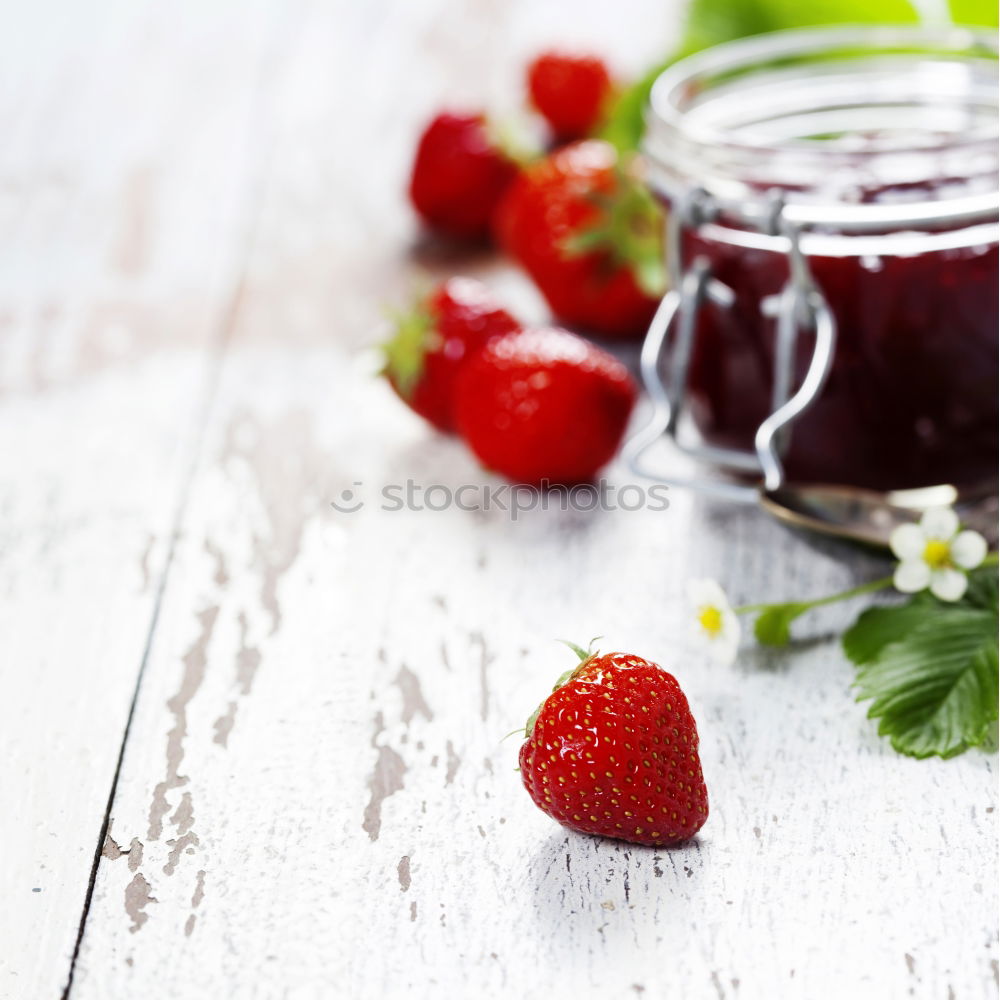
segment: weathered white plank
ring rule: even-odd
[[[711,668],[686,648],[679,594],[688,573],[716,571],[740,597],[770,597],[840,586],[853,577],[844,566],[756,516],[677,499],[671,510],[588,516],[539,511],[514,524],[495,514],[363,511],[336,517],[323,503],[358,478],[369,488],[412,474],[421,483],[477,482],[480,474],[452,443],[431,439],[392,409],[386,394],[325,354],[258,351],[232,359],[205,469],[200,478],[164,613],[114,815],[113,837],[121,846],[142,842],[142,865],[133,872],[124,859],[104,863],[81,961],[79,996],[140,995],[158,985],[173,996],[249,995],[465,995],[557,987],[625,996],[635,984],[657,995],[823,996],[854,992],[873,997],[989,994],[995,902],[992,758],[976,753],[949,763],[904,761],[881,744],[848,693],[850,674],[834,644],[822,641],[783,661],[749,652],[735,671]],[[567,660],[552,636],[588,637],[603,631],[608,648],[632,648],[677,670],[697,709],[714,812],[696,846],[659,853],[566,834],[534,809],[515,775],[516,744],[499,738],[522,721]],[[224,568],[204,547],[210,538],[227,554]],[[352,425],[344,411],[369,415]]]
[[[552,995],[727,997],[993,995],[996,894],[993,758],[975,752],[950,763],[903,761],[879,742],[848,692],[850,672],[833,643],[817,638],[786,660],[748,651],[736,669],[711,668],[687,647],[681,593],[688,575],[719,575],[737,600],[776,598],[841,586],[876,567],[840,549],[816,549],[755,514],[675,495],[668,512],[532,512],[513,522],[502,512],[381,511],[378,491],[388,483],[491,483],[458,444],[427,432],[372,378],[364,348],[375,336],[380,301],[394,297],[416,269],[447,270],[455,261],[422,250],[414,265],[404,252],[413,231],[398,194],[418,117],[463,81],[473,96],[499,94],[562,4],[402,4],[313,10],[271,92],[277,144],[259,237],[196,474],[139,699],[77,970],[74,998]],[[514,773],[517,743],[499,740],[526,717],[567,661],[552,638],[601,634],[607,647],[630,648],[675,670],[696,706],[713,814],[696,844],[662,853],[568,834],[533,808]],[[580,6],[572,29],[628,50],[651,45],[670,11],[640,4]],[[368,502],[357,514],[336,514],[328,504],[350,488]],[[814,624],[815,636],[847,619],[837,608]],[[508,272],[495,272],[499,285],[517,290]]]
[[[14,999],[59,996],[66,982],[126,723],[164,572],[170,538],[213,370],[213,348],[231,305],[247,243],[248,191],[261,165],[253,140],[254,105],[275,19],[261,3],[165,7],[110,2],[84,5],[22,5],[7,12],[0,47],[0,334],[0,724],[0,996]]]
[[[391,415],[352,433],[336,409],[324,416],[318,399],[338,397],[371,414],[389,403],[317,354],[297,360],[263,352],[234,366],[225,397],[239,414],[256,405],[212,442],[221,460],[202,480],[193,505],[203,512],[186,539],[176,569],[187,585],[168,595],[161,640],[135,731],[156,737],[132,743],[112,834],[124,847],[136,836],[146,851],[137,873],[121,859],[105,864],[83,957],[81,996],[133,995],[165,982],[171,995],[207,996],[234,984],[264,996],[320,996],[346,982],[345,995],[523,991],[560,980],[625,996],[633,982],[653,991],[684,990],[740,995],[822,995],[823,987],[875,996],[987,993],[994,902],[990,759],[975,754],[948,764],[904,762],[879,744],[846,691],[850,673],[828,642],[779,665],[750,654],[737,672],[711,669],[685,651],[676,601],[684,573],[729,566],[733,589],[772,596],[844,583],[844,569],[751,515],[693,510],[684,500],[664,514],[526,516],[518,525],[470,514],[364,512],[335,518],[321,506],[356,474],[368,484],[392,481],[401,466],[425,482],[475,482],[475,469],[447,443],[424,439]],[[550,637],[598,633],[676,668],[698,708],[714,813],[697,847],[660,853],[566,835],[534,810],[513,773],[516,743],[500,744],[566,661]],[[294,403],[262,406],[239,390],[271,379],[296,385]],[[309,514],[302,534],[280,517],[297,496]],[[276,454],[292,455],[275,504]],[[229,555],[224,571],[204,547],[210,537]],[[379,468],[371,457],[395,449],[396,461]],[[317,399],[311,420],[295,407]]]

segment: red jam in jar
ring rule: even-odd
[[[646,145],[653,187],[675,212],[694,188],[708,209],[682,227],[680,271],[699,258],[731,293],[730,304],[702,303],[698,313],[685,400],[703,441],[712,447],[752,451],[756,429],[772,411],[779,298],[790,277],[789,238],[774,229],[776,198],[786,222],[794,226],[811,277],[837,322],[833,362],[818,397],[790,427],[782,462],[788,479],[892,489],[947,482],[978,486],[996,479],[998,443],[997,63],[994,38],[962,29],[928,34],[919,28],[840,28],[776,34],[720,46],[673,66],[654,86]],[[812,354],[812,338],[803,333],[796,342],[791,388],[802,382]]]

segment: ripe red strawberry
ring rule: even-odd
[[[518,483],[538,484],[545,480],[567,484],[587,482],[614,456],[622,440],[636,396],[634,384],[625,366],[606,351],[567,331],[552,328],[527,330],[492,340],[464,366],[456,381],[455,410],[457,429],[484,465]]]
[[[526,726],[527,738],[518,755],[522,779],[534,802],[551,817],[571,829],[654,846],[676,843],[694,836],[708,817],[708,801],[699,758],[697,729],[686,698],[675,678],[656,664],[633,655],[618,653],[589,655],[576,648],[582,663],[562,679]]]
[[[528,167],[511,186],[498,211],[497,224],[500,241],[533,278],[555,314],[561,321],[613,337],[642,337],[662,295],[661,211],[629,167],[619,164],[614,146],[600,141],[587,141],[566,146]]]
[[[596,56],[558,51],[547,51],[538,56],[528,67],[528,87],[532,102],[549,124],[556,139],[561,142],[582,138],[592,133],[604,116],[613,88],[611,76],[604,62]]]
[[[452,278],[438,286],[408,314],[398,318],[396,335],[385,345],[386,361],[384,372],[398,395],[416,412],[442,431],[454,431],[454,381],[459,370],[475,352],[491,339],[520,329],[520,325],[495,299],[487,287],[474,279]]]
[[[517,164],[505,154],[490,135],[485,117],[481,114],[446,113],[435,116],[420,138],[412,170],[409,193],[413,205],[429,226],[446,234],[465,239],[482,239],[488,237],[497,205],[518,171]]]

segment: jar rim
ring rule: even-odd
[[[825,135],[783,135],[781,131],[802,126],[796,116],[811,125],[809,98],[829,101],[826,118],[893,112],[894,101],[906,101],[924,121],[924,104],[913,101],[923,95],[907,90],[910,79],[893,75],[894,59],[910,71],[952,70],[953,100],[969,101],[969,114],[996,103],[995,87],[972,92],[971,73],[989,65],[990,81],[996,76],[997,37],[991,32],[974,28],[897,25],[842,25],[770,33],[720,44],[678,61],[657,77],[650,94],[645,142],[652,186],[672,199],[694,186],[706,189],[714,203],[754,226],[774,211],[759,198],[750,206],[750,194],[779,190],[785,194],[786,218],[801,225],[827,225],[850,231],[872,231],[887,225],[982,221],[997,214],[995,115],[978,116],[972,129],[928,131],[919,143],[903,128],[906,142],[887,144],[866,136],[863,148],[843,142],[846,133],[833,132],[834,143]],[[740,169],[768,170],[778,162],[807,176],[839,178],[865,157],[897,166],[910,155],[906,169],[913,170],[916,157],[947,156],[958,169],[950,178],[961,182],[973,176],[988,189],[939,192],[932,198],[894,202],[850,201],[840,197],[806,196],[810,186],[780,181],[768,185],[741,183]],[[856,66],[881,79],[895,92],[893,101],[868,91],[848,104],[843,87]],[[758,96],[769,96],[780,106],[771,119],[765,116]],[[750,127],[727,125],[726,115],[747,114]],[[816,94],[792,85],[798,78],[811,85]],[[805,71],[794,60],[806,58]],[[955,71],[951,63],[969,64]],[[943,102],[945,113],[957,110]]]

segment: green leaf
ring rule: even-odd
[[[909,0],[812,0],[807,5],[797,0],[694,0],[689,9],[682,51],[687,54],[721,42],[766,32],[840,23],[910,23],[920,20],[917,11]]]
[[[802,614],[813,607],[814,603],[794,602],[770,605],[763,610],[754,623],[754,633],[758,641],[765,645],[782,646],[788,644],[790,637],[789,631],[791,623]]]
[[[977,26],[998,27],[998,7],[995,0],[950,0],[949,7],[951,18],[956,24]]]
[[[809,4],[798,0],[692,0],[687,13],[682,40],[678,48],[635,84],[621,93],[613,107],[601,136],[613,143],[622,151],[638,149],[644,129],[644,113],[652,85],[663,70],[679,59],[717,44],[767,32],[838,23],[912,23],[919,20],[915,7],[907,0],[813,0]],[[954,4],[972,8],[986,7],[981,0],[953,0]],[[982,17],[986,15],[973,12],[973,16]]]
[[[969,594],[958,603],[946,603],[922,594],[897,607],[868,609],[842,639],[845,653],[857,665],[856,680],[859,701],[871,700],[868,716],[879,720],[879,734],[888,737],[895,750],[920,759],[934,755],[949,758],[983,742],[991,723],[998,718],[997,572],[992,567],[971,573]]]
[[[654,82],[661,73],[680,57],[674,54],[654,67],[638,81],[621,92],[615,101],[600,133],[600,137],[613,144],[621,153],[638,150],[644,131],[645,123],[644,118],[646,105]]]
[[[901,606],[881,607],[870,608],[862,613],[854,624],[842,637],[842,645],[848,658],[856,664],[869,663],[876,659],[887,645],[901,640],[927,616],[929,608],[935,601],[927,594],[920,594]]]
[[[993,610],[995,614],[998,606],[998,592],[1000,581],[997,569],[993,567],[986,567],[973,571],[969,576],[969,586],[962,602],[972,607]]]

